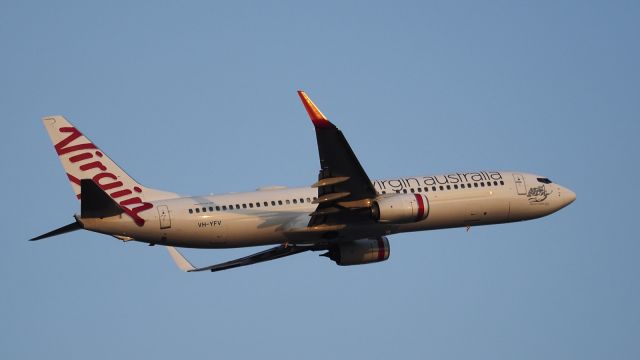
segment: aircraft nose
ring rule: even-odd
[[[561,195],[563,204],[562,205],[563,207],[567,206],[576,200],[576,193],[567,188],[563,188],[562,191]]]

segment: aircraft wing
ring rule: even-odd
[[[372,200],[377,195],[372,183],[351,148],[341,131],[325,117],[304,91],[297,91],[315,127],[320,161],[320,170],[317,182],[311,186],[318,188],[318,206],[315,212],[311,214],[309,226],[314,226],[324,224],[341,224],[366,221],[371,221],[368,215]]]
[[[178,250],[171,246],[167,246],[167,250],[178,267],[183,271],[188,272],[209,271],[214,272],[238,267],[245,266],[293,255],[313,249],[312,247],[289,246],[281,245],[245,257],[209,266],[197,268],[192,265]]]

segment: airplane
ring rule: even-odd
[[[324,251],[322,255],[343,266],[373,263],[388,260],[390,253],[389,235],[407,232],[497,224],[534,219],[551,214],[572,203],[577,194],[545,177],[525,172],[475,171],[411,177],[401,177],[371,181],[343,134],[319,109],[303,90],[297,92],[315,128],[320,164],[318,180],[310,186],[296,188],[264,187],[251,192],[195,196],[184,196],[143,186],[131,177],[74,126],[62,116],[44,116],[43,122],[80,205],[72,223],[31,239],[33,241],[82,229],[113,236],[122,241],[134,241],[165,246],[178,268],[184,272],[219,271],[264,262],[308,251]],[[195,267],[175,248],[235,248],[275,244],[269,249],[241,258],[209,266]]]

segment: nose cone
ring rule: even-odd
[[[567,206],[576,200],[576,193],[567,188],[562,188],[561,195],[562,208]]]

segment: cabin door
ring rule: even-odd
[[[167,229],[171,227],[171,224],[170,213],[167,205],[162,205],[158,206],[158,211],[159,217],[160,229]]]
[[[516,174],[514,173],[513,175],[516,187],[517,193],[519,195],[527,195],[526,188],[524,177],[520,174]]]

